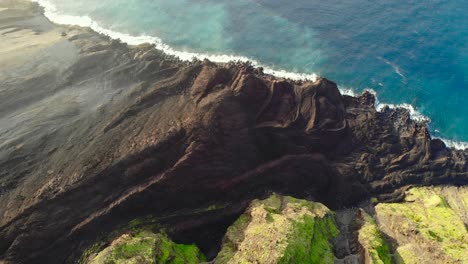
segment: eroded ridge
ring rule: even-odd
[[[99,234],[140,216],[151,215],[164,218],[163,224],[172,225],[175,234],[234,217],[243,211],[251,200],[273,191],[298,197],[310,197],[332,208],[352,205],[371,196],[384,201],[402,201],[406,189],[411,186],[450,183],[463,186],[468,180],[467,152],[448,149],[440,140],[432,140],[424,123],[415,123],[405,109],[385,109],[379,113],[374,108],[375,98],[369,92],[357,97],[342,96],[335,83],[325,79],[299,82],[276,78],[244,63],[215,64],[208,61],[182,62],[147,45],[131,47],[97,34],[88,29],[55,25],[46,20],[37,5],[15,6],[7,6],[9,17],[1,22],[9,31],[0,36],[2,41],[15,33],[18,27],[33,32],[34,38],[53,36],[52,41],[39,42],[32,50],[54,55],[58,44],[66,62],[63,75],[56,76],[47,71],[36,71],[21,78],[9,79],[8,99],[24,103],[25,108],[0,111],[1,121],[14,125],[1,133],[5,140],[0,146],[0,258],[12,262],[35,263],[58,263],[74,261],[82,249]],[[204,216],[201,212],[214,203],[222,205],[214,215]],[[54,57],[46,56],[35,65],[48,65]],[[34,96],[27,96],[29,91],[35,91]]]

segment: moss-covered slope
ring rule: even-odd
[[[254,200],[245,212],[228,229],[224,237],[221,250],[211,264],[225,264],[256,263],[261,264],[294,263],[320,264],[337,263],[360,263],[381,264],[402,263],[406,264],[419,263],[468,263],[468,237],[467,228],[468,188],[462,187],[427,187],[408,190],[404,203],[381,203],[376,205],[374,215],[372,206],[367,207],[367,212],[360,208],[351,209],[350,222],[337,221],[335,214],[322,204],[275,194],[264,200]],[[176,244],[163,233],[156,234],[145,229],[137,229],[142,231],[128,232],[116,239],[106,248],[88,257],[86,263],[94,264],[147,263],[205,263],[206,259],[196,246]],[[340,248],[347,244],[350,252],[341,255]],[[343,232],[339,234],[339,227]]]
[[[468,189],[464,187],[434,187],[430,188],[413,188],[407,192],[406,201],[402,203],[396,203],[380,204],[376,206],[376,214],[381,230],[395,240],[395,258],[398,263],[468,263],[468,235],[466,225],[466,216],[468,212]]]
[[[142,231],[136,234],[125,234],[112,242],[112,244],[100,252],[89,257],[86,263],[91,264],[151,264],[155,263],[162,264],[194,264],[204,262],[205,258],[200,252],[198,248],[194,245],[189,245],[177,244],[173,242],[163,233],[155,234],[148,231]]]
[[[358,231],[358,241],[364,249],[364,258],[367,263],[380,264],[388,264],[392,263],[392,256],[390,252],[390,249],[387,243],[384,239],[374,219],[368,214],[362,210],[359,210],[358,216],[362,222],[362,226]]]
[[[265,200],[255,200],[248,209],[228,230],[225,236],[222,249],[215,260],[216,263],[334,263],[334,256],[331,241],[338,233],[333,212],[321,204],[293,198],[274,195]]]

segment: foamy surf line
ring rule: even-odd
[[[318,75],[314,74],[289,72],[284,70],[277,70],[263,65],[257,61],[244,56],[226,55],[217,55],[184,51],[179,51],[172,48],[157,37],[144,35],[139,36],[135,36],[125,33],[118,32],[102,27],[94,20],[87,16],[75,16],[63,14],[59,12],[54,4],[47,0],[29,0],[37,3],[43,7],[45,16],[55,23],[67,25],[74,25],[84,27],[88,27],[99,33],[106,35],[114,39],[118,39],[130,45],[137,45],[145,43],[155,44],[156,48],[163,51],[167,54],[175,56],[182,60],[189,61],[195,58],[202,59],[207,59],[214,62],[221,63],[225,63],[233,61],[250,61],[254,67],[263,67],[265,73],[294,80],[310,80],[315,81]]]
[[[412,120],[414,120],[418,122],[430,122],[430,118],[424,115],[418,111],[411,105],[406,103],[400,104],[393,104],[381,103],[378,99],[377,93],[375,90],[371,89],[367,89],[364,91],[367,91],[374,95],[376,101],[375,104],[376,109],[380,112],[381,111],[386,107],[388,107],[392,109],[399,108],[403,108],[409,111],[410,116]],[[359,96],[352,88],[340,87],[339,88],[340,92],[344,95],[352,96],[354,97]]]
[[[44,15],[54,23],[66,25],[74,25],[84,27],[88,27],[97,32],[108,36],[114,39],[118,39],[130,45],[137,45],[145,43],[154,44],[156,48],[163,51],[167,54],[175,56],[182,60],[189,61],[195,58],[202,59],[207,59],[214,62],[221,63],[227,63],[231,61],[250,61],[254,67],[263,67],[265,73],[284,78],[295,80],[308,80],[315,81],[319,77],[315,74],[289,72],[284,70],[276,70],[265,66],[255,60],[244,56],[224,55],[217,55],[175,50],[157,37],[144,35],[136,36],[107,29],[101,26],[94,20],[87,16],[74,16],[59,13],[55,5],[47,0],[29,0],[32,2],[36,2],[44,8]],[[377,99],[376,92],[370,89],[369,91],[373,93],[376,99],[376,109],[380,112],[384,107],[397,108],[404,108],[408,110],[412,119],[418,122],[427,122],[431,120],[419,112],[411,104],[401,104],[397,105],[380,103]],[[461,142],[439,138],[445,142],[447,146],[457,149],[468,149],[468,142]],[[357,96],[353,89],[339,87],[342,94],[353,96]]]
[[[453,140],[437,137],[433,137],[441,140],[449,147],[451,147],[459,150],[463,150],[468,149],[468,142],[455,141]]]
[[[409,113],[412,120],[419,122],[426,122],[430,123],[431,119],[415,109],[415,107],[411,105],[406,103],[400,104],[393,104],[381,103],[378,98],[376,91],[372,89],[365,89],[374,95],[376,101],[375,104],[376,110],[380,112],[386,107],[393,109],[398,108],[402,108],[407,109]],[[460,150],[468,149],[468,142],[457,141],[438,137],[434,137],[432,138],[442,140],[448,147]],[[345,87],[339,87],[340,91],[343,95],[346,95],[355,97],[359,95],[353,89]]]

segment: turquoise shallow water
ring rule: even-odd
[[[249,57],[269,67],[293,72],[316,73],[338,82],[341,87],[351,88],[357,92],[370,88],[376,91],[380,101],[393,104],[409,103],[420,112],[431,119],[431,128],[433,135],[458,141],[468,141],[468,32],[468,1],[458,0],[434,0],[428,1],[396,0],[392,1],[382,0],[370,1],[366,0],[340,1],[298,0],[294,1],[278,0],[128,0],[83,0],[79,1],[63,0],[48,0],[57,7],[57,12],[77,16],[88,16],[102,27],[136,36],[144,35],[157,37],[176,50],[217,54],[226,54]]]

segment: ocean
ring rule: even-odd
[[[234,60],[250,60],[256,65],[263,66],[270,73],[294,79],[311,79],[322,76],[337,82],[342,91],[351,94],[370,89],[376,92],[381,107],[385,105],[407,107],[415,119],[430,121],[431,135],[444,139],[451,147],[468,148],[468,15],[468,1],[460,0],[378,0],[372,1],[364,0],[342,1],[298,0],[294,1],[278,0],[112,0],[35,0],[45,7],[47,16],[56,23],[90,26],[97,31],[131,44],[150,42],[169,53],[188,60],[194,57],[207,58],[219,62]]]

